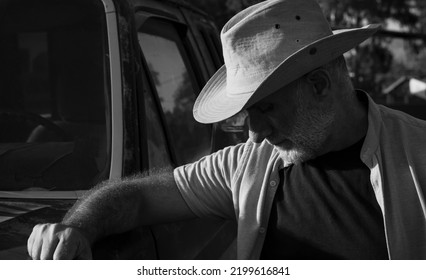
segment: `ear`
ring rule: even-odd
[[[320,96],[325,96],[329,92],[331,85],[331,79],[330,75],[328,71],[322,68],[318,68],[308,73],[306,76],[308,83],[312,85],[316,94]]]

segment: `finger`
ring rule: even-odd
[[[59,242],[59,239],[55,233],[54,233],[52,228],[51,228],[48,234],[44,236],[40,257],[41,260],[51,260],[53,257],[53,255],[57,246]]]
[[[32,259],[32,249],[34,242],[34,227],[32,231],[32,232],[29,237],[27,241],[27,250],[28,254]]]
[[[56,247],[56,249],[53,255],[53,259],[56,260],[69,260],[74,259],[75,254],[76,250],[76,246],[70,246],[70,245],[66,239],[67,238],[60,238],[60,240]]]
[[[87,240],[77,229],[68,228],[62,232],[61,231],[60,237],[60,241],[53,256],[53,259],[65,259],[65,260],[82,258],[86,259],[91,258],[91,254],[89,242]]]
[[[42,224],[44,225],[39,224],[34,227],[30,238],[32,238],[32,242],[33,242],[29,252],[33,260],[38,260],[40,259],[40,255],[43,242],[42,233],[46,225]]]
[[[83,260],[91,260],[92,258],[92,253],[91,248],[89,242],[88,242],[85,240],[84,242],[80,242],[79,246],[77,250],[77,255],[76,259]]]

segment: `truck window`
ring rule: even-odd
[[[185,43],[178,30],[173,23],[158,19],[149,19],[139,30],[138,35],[139,43],[148,66],[152,80],[161,103],[161,107],[167,124],[169,133],[168,138],[175,155],[177,165],[188,163],[210,153],[210,127],[196,122],[193,117],[192,112],[193,105],[200,88],[196,81],[188,52],[185,48]]]
[[[204,44],[205,44],[209,51],[211,58],[215,65],[216,69],[218,69],[224,64],[223,60],[222,55],[221,43],[220,43],[214,30],[203,24],[199,24],[197,27],[203,39]]]
[[[144,97],[143,95],[144,100],[145,110],[139,110],[141,111],[145,111],[145,118],[142,117],[141,119],[145,119],[145,129],[148,152],[148,158],[149,170],[151,171],[168,167],[172,167],[172,161],[170,155],[170,151],[165,134],[165,129],[163,125],[162,126],[161,116],[154,98],[153,93],[148,87],[148,82],[144,74],[142,74],[143,83],[144,89],[143,88]]]
[[[23,190],[50,190],[54,191],[87,189],[103,177],[108,167],[107,125],[109,125],[107,99],[109,95],[106,64],[105,16],[102,2],[91,0],[58,1],[50,0],[15,0],[2,2],[2,10],[0,14],[0,190],[16,191]]]

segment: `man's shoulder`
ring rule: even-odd
[[[255,143],[249,139],[245,142],[241,143],[231,146],[226,147],[221,150],[215,153],[223,153],[228,154],[226,153],[237,154],[260,155],[264,156],[272,154],[275,152],[273,145],[269,144],[266,140],[260,143]]]
[[[239,166],[246,167],[249,165],[254,164],[267,163],[276,158],[278,154],[274,147],[266,141],[259,143],[254,143],[249,138],[246,142],[224,148],[224,149],[217,152],[221,157],[228,158],[232,158],[237,161]]]
[[[253,157],[269,157],[273,156],[277,153],[273,145],[269,143],[265,140],[260,143],[255,143],[253,142],[249,139],[245,144],[245,152],[249,155]]]
[[[402,126],[405,128],[418,129],[426,133],[426,121],[421,119],[416,118],[404,112],[387,107],[383,105],[378,105],[379,110],[383,121],[385,125]]]

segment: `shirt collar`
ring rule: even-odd
[[[368,107],[368,126],[367,131],[360,155],[361,159],[367,166],[372,167],[371,159],[375,152],[378,148],[379,142],[379,138],[381,126],[381,116],[379,107],[373,100],[365,91],[356,89],[356,93],[358,98],[362,99]],[[247,142],[249,145],[260,146],[269,146],[273,149],[273,153],[277,160],[276,164],[281,168],[292,164],[279,159],[278,153],[271,144],[269,144],[265,139],[261,144],[253,143],[249,138]]]
[[[374,154],[378,148],[379,144],[379,138],[382,122],[381,114],[379,107],[367,93],[361,90],[356,90],[357,95],[365,100],[366,100],[368,108],[368,126],[366,136],[362,147],[360,156],[362,161],[368,166],[372,165],[371,159]]]

